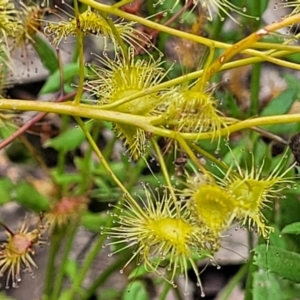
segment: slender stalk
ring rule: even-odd
[[[88,289],[85,293],[85,297],[81,300],[86,300],[91,299],[91,297],[97,289],[99,287],[105,283],[108,278],[125,264],[128,260],[132,254],[130,252],[130,256],[128,255],[122,255],[113,263],[108,266],[102,273],[93,283]]]
[[[44,118],[47,114],[47,112],[43,112],[38,114],[31,119],[22,126],[19,128],[12,134],[8,137],[2,141],[0,143],[0,150],[7,146],[8,145],[14,140],[21,135],[27,130],[35,124]],[[73,97],[76,94],[73,92],[71,93],[66,95],[62,95],[57,99],[53,102],[59,102],[64,101]],[[1,104],[1,100],[0,102]]]
[[[225,18],[226,20],[227,15],[225,14],[224,16],[221,11],[219,11],[219,14],[222,14],[217,18],[215,19],[212,25],[212,29],[211,31],[210,38],[214,40],[219,38],[220,35],[222,31],[222,28],[225,22],[225,20],[221,18]]]
[[[75,106],[68,103],[49,103],[45,102],[21,100],[1,99],[0,102],[0,109],[15,109],[23,111],[42,111],[81,117],[126,124],[141,128],[146,131],[161,136],[177,140],[198,140],[213,139],[215,132],[195,133],[181,133],[151,125],[160,117],[144,116],[140,116],[134,115],[111,111],[101,110],[94,106],[79,105]],[[287,115],[282,115],[259,117],[253,119],[249,119],[241,121],[237,120],[234,124],[222,129],[217,133],[221,136],[227,136],[232,133],[245,129],[259,126],[277,124],[285,124],[299,122],[300,120],[300,114],[291,114]],[[190,150],[189,146],[186,147]]]
[[[255,271],[258,267],[253,264],[253,259],[254,261],[253,255],[254,257],[254,253],[253,250],[250,254],[250,256],[248,264],[247,263],[248,268],[248,272],[246,283],[245,296],[245,300],[252,300],[253,298],[252,290],[253,282],[253,275]],[[253,249],[254,247],[254,239],[253,232],[249,231],[248,232],[248,245],[250,249]]]
[[[223,300],[227,300],[231,298],[230,297],[234,289],[241,281],[246,275],[249,268],[248,264],[244,264],[239,270],[231,279],[229,282],[222,291],[220,295],[218,295],[218,298]]]
[[[48,176],[52,179],[53,182],[55,182],[54,178],[52,173],[45,162],[41,156],[39,152],[28,140],[25,136],[21,136],[19,137],[22,142],[41,167],[47,175]]]
[[[252,68],[252,73],[250,91],[251,89],[251,99],[250,112],[250,116],[253,115],[257,115],[259,111],[259,98],[260,84],[261,64],[257,63],[259,64],[254,64]]]
[[[183,149],[184,149],[186,153],[196,165],[199,169],[200,170],[201,170],[203,174],[207,174],[209,177],[210,175],[206,169],[201,163],[192,150],[185,140],[179,135],[176,135],[175,138]]]
[[[92,0],[79,0],[82,2],[98,10],[105,12],[110,13],[125,19],[136,22],[143,25],[157,30],[163,32],[179,37],[186,39],[211,47],[219,48],[224,49],[228,49],[232,47],[232,45],[216,41],[206,38],[198,36],[188,33],[165,26],[141,17],[131,14],[125,12],[113,6],[106,5]],[[300,15],[295,15],[279,21],[279,22],[272,24],[272,31],[288,26],[289,24],[293,24],[299,22]],[[252,55],[255,55],[258,51],[243,48],[241,52]],[[261,43],[256,43],[256,40],[253,44],[251,41],[251,46],[264,49],[270,47],[266,47]]]
[[[178,285],[176,282],[177,287],[173,287],[173,289],[175,296],[177,300],[184,300],[184,296],[182,295],[181,291],[178,287]]]
[[[113,33],[113,34],[117,41],[119,46],[122,50],[123,54],[127,64],[129,65],[129,58],[127,49],[124,42],[121,37],[115,26],[114,22],[107,16],[107,13],[102,13],[104,12],[99,11],[100,14],[103,18],[107,24],[111,29]]]
[[[68,257],[72,248],[75,235],[77,228],[78,227],[73,225],[69,225],[69,226],[66,233],[67,239],[66,243],[64,246],[63,257],[62,255],[60,262],[60,266],[57,275],[56,275],[52,294],[50,299],[55,300],[59,299],[59,296],[62,286],[65,273],[65,268],[68,261]]]
[[[102,153],[98,147],[97,146],[90,133],[87,129],[84,123],[79,117],[75,117],[76,121],[83,131],[87,139],[91,145],[94,151],[103,165],[107,171],[108,174],[112,177],[114,181],[127,197],[127,201],[128,199],[134,207],[143,215],[145,215],[144,211],[141,208],[132,197],[128,191],[118,178],[116,176],[105,159]]]
[[[119,2],[114,4],[113,7],[118,8],[119,8],[130,3],[134,1],[135,0],[123,0],[119,1]]]
[[[249,267],[247,269],[247,274],[248,274],[246,282],[245,295],[244,299],[247,300],[252,300],[253,298],[252,290],[253,282],[253,275],[255,271],[257,268],[253,263],[253,253],[252,251],[248,264],[245,266]]]
[[[220,47],[223,48],[227,44],[222,43],[198,36],[198,37],[194,35],[182,32],[183,31],[173,29],[157,23],[145,18],[125,12],[113,6],[106,5],[92,0],[79,0],[82,2],[100,11],[112,14],[124,19],[139,23],[147,27],[173,35],[183,38],[191,39],[192,40],[208,46],[211,46],[216,43],[216,47]]]
[[[58,173],[58,174],[62,174],[65,172],[66,158],[66,151],[62,149],[62,150],[59,151],[58,155],[58,159],[56,169]],[[69,116],[63,115],[62,118],[62,124],[60,129],[60,133],[66,131],[69,125],[70,118]]]
[[[159,297],[159,300],[165,300],[167,296],[168,292],[169,293],[171,286],[167,281],[166,283],[165,281],[163,290]]]
[[[83,35],[81,27],[80,16],[80,14],[78,6],[78,1],[74,0],[74,10],[76,19],[77,27],[76,25],[77,36],[78,54],[79,74],[79,80],[78,84],[77,93],[74,99],[74,103],[75,105],[79,105],[80,104],[84,86],[84,54],[83,39]]]
[[[204,70],[200,70],[176,78],[159,84],[142,91],[135,93],[133,93],[114,102],[109,104],[102,105],[100,108],[110,110],[122,105],[123,104],[143,96],[148,95],[152,93],[159,92],[167,88],[175,86],[183,83],[189,81],[200,78],[203,74]],[[300,70],[300,65],[298,64],[287,62],[275,57],[285,56],[291,53],[286,51],[281,51],[271,54],[267,53],[258,53],[256,57],[249,58],[227,63],[221,66],[220,71],[235,68],[260,62],[267,61],[284,67],[293,69]]]
[[[228,61],[237,54],[248,48],[252,47],[258,41],[270,33],[294,23],[294,22],[298,22],[300,18],[300,14],[290,17],[286,18],[275,23],[270,24],[261,29],[256,31],[247,37],[235,44],[230,48],[225,51],[211,66],[209,69],[209,77],[206,79],[208,80],[217,72],[219,71],[223,64]]]
[[[202,155],[214,163],[222,169],[226,170],[227,171],[229,170],[229,166],[225,163],[223,161],[219,160],[214,156],[208,152],[203,149],[199,146],[194,143],[189,142],[188,145],[195,150],[200,154]]]
[[[174,190],[174,189],[171,182],[165,162],[160,149],[155,139],[153,138],[152,137],[151,141],[153,145],[155,151],[159,162],[160,164],[161,170],[164,176],[166,182],[169,189],[169,191],[172,196],[173,201],[178,213],[179,216],[180,214],[180,209],[178,205]]]
[[[47,266],[46,271],[45,282],[44,295],[46,300],[50,300],[51,293],[53,288],[53,281],[55,269],[55,262],[56,256],[60,247],[61,242],[64,235],[64,233],[62,232],[58,233],[56,227],[51,235],[50,244],[50,248]]]
[[[75,280],[73,284],[68,292],[65,296],[64,300],[74,300],[76,295],[80,289],[83,281],[92,264],[92,263],[102,248],[102,246],[105,240],[105,236],[103,236],[105,235],[99,236],[94,245],[94,246],[89,253],[86,258],[81,268],[75,278]],[[106,226],[109,227],[112,223],[112,218],[108,218],[108,220]]]
[[[250,129],[253,127],[266,125],[279,124],[298,123],[300,120],[300,114],[290,114],[288,115],[267,116],[265,117],[258,117],[254,119],[249,119],[241,121],[236,122],[235,124],[231,125],[224,129],[221,129],[219,133],[222,137],[232,133],[242,130],[246,129]],[[201,140],[210,139],[214,136],[210,131],[206,133],[202,133],[198,134],[191,133],[181,134],[184,139],[192,140],[195,139]]]

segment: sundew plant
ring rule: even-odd
[[[300,206],[299,199],[300,127],[300,52],[299,41],[300,1],[242,0],[138,0],[104,1],[84,0],[43,2],[0,0],[0,175],[0,238],[0,299],[86,300],[97,299],[170,299],[213,299],[207,286],[216,284],[203,279],[208,271],[221,272],[233,262],[226,257],[239,256],[235,270],[213,295],[219,299],[233,299],[233,294],[239,289],[240,299],[266,300],[297,299],[300,293]]]

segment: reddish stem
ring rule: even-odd
[[[8,232],[13,236],[15,235],[5,224],[0,221],[0,226],[1,226]]]
[[[193,0],[189,0],[181,9],[168,20],[162,25],[167,26],[168,26],[178,19],[193,3]],[[148,33],[150,39],[153,40],[155,39],[160,32],[161,31],[155,30],[153,30]],[[139,54],[145,46],[145,44],[136,49],[136,54]],[[145,27],[143,31],[147,33],[147,31]]]
[[[25,124],[18,129],[11,135],[0,143],[0,150],[4,148],[25,132],[32,126],[44,118],[48,113],[46,112],[43,112],[39,113],[30,120]],[[62,95],[55,100],[54,102],[61,102],[66,100],[76,95],[76,91],[73,92],[66,95]]]

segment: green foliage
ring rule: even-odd
[[[32,210],[36,212],[44,211],[48,211],[49,209],[50,204],[50,200],[47,198],[43,196],[31,185],[24,181],[22,181],[17,184],[17,185],[13,187],[13,189],[15,193],[15,197],[17,202]]]
[[[278,282],[274,276],[270,273],[264,271],[254,272],[253,287],[253,300],[279,300],[283,299],[283,296],[281,288]]]
[[[76,125],[76,126],[67,130],[61,134],[57,137],[52,139],[49,139],[45,144],[46,147],[51,147],[59,151],[65,152],[70,151],[75,149],[84,141],[85,137],[85,136],[82,130]],[[92,128],[93,122],[89,122],[88,124],[87,122],[87,128]]]
[[[79,72],[79,67],[77,63],[70,63],[72,64],[68,64],[63,67],[63,79],[60,78],[61,74],[61,70],[57,69],[50,75],[40,91],[40,95],[51,93],[58,91],[60,87],[61,79],[65,84],[66,85],[70,85],[71,82],[74,82],[74,77],[75,79]],[[87,68],[85,68],[85,74],[87,74]]]
[[[290,251],[283,250],[277,247],[263,245],[259,245],[254,249],[255,253],[254,260],[254,264],[266,270],[266,271],[274,273],[285,279],[291,280],[292,281],[298,283],[300,282],[300,254]]]
[[[296,89],[290,88],[286,90],[285,90],[268,105],[267,105],[263,111],[262,110],[261,116],[275,116],[281,114],[287,114],[291,108],[293,104],[297,98],[297,93]],[[264,126],[265,129],[268,130],[277,134],[283,134],[287,132],[295,132],[296,127],[297,129],[297,124],[290,123],[292,124],[280,124]]]
[[[36,51],[41,59],[41,61],[44,65],[50,72],[50,73],[54,73],[58,70],[59,66],[58,60],[55,52],[53,49],[45,39],[40,36],[40,35],[37,34],[33,36],[34,41],[33,46]]]
[[[7,178],[4,178],[0,179],[0,204],[2,205],[10,201],[11,199],[11,193],[13,189],[13,183]]]
[[[135,281],[131,283],[130,284],[127,289],[127,292],[125,292],[122,298],[122,300],[134,300],[136,299],[147,300],[149,299],[148,294],[146,290],[145,285],[143,282],[139,281]]]
[[[282,234],[292,234],[299,235],[300,233],[300,222],[296,222],[291,224],[290,224],[286,226],[282,229]]]

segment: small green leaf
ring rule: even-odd
[[[38,212],[43,211],[48,211],[50,206],[50,200],[44,196],[39,193],[33,186],[28,183],[24,181],[18,183],[15,187],[16,197],[16,201],[22,205],[30,209]]]
[[[295,100],[296,96],[296,90],[292,88],[291,88],[284,91],[278,96],[269,103],[263,110],[261,114],[261,116],[265,116],[278,115],[287,113]]]
[[[246,14],[257,17],[261,16],[266,9],[267,9],[269,2],[268,0],[251,0],[253,1],[248,1],[246,8],[247,8]],[[259,5],[259,15],[254,15],[254,12],[258,12],[257,6]],[[241,1],[237,1],[237,6],[241,7]]]
[[[105,213],[101,214],[90,213],[88,212],[82,216],[82,225],[89,230],[93,232],[98,233],[100,232],[100,228],[106,224],[107,224],[107,221],[110,217],[111,216]]]
[[[51,147],[58,151],[63,151],[65,152],[70,151],[75,149],[85,140],[85,136],[81,128],[79,127],[75,127],[65,131],[58,136],[52,139],[47,140],[46,144],[45,142],[45,147]],[[90,122],[86,122],[86,126],[89,131],[92,127],[93,123],[91,120]]]
[[[299,53],[296,53],[289,55],[284,58],[287,59],[289,61],[296,63],[300,63],[300,57]]]
[[[54,170],[52,173],[55,179],[56,183],[63,186],[64,185],[73,184],[82,182],[83,179],[81,174],[79,173],[61,173]]]
[[[270,245],[277,247],[281,249],[289,250],[288,249],[288,245],[286,240],[281,234],[280,230],[276,224],[269,224],[267,225],[271,226],[274,230],[270,235],[269,239]]]
[[[128,279],[130,280],[138,278],[144,275],[149,273],[149,272],[146,268],[144,264],[143,264],[141,265],[140,265],[133,269],[133,271],[129,274]]]
[[[45,94],[55,92],[59,90],[60,88],[60,71],[58,68],[56,71],[51,74],[48,78],[48,79],[42,88],[40,92],[40,94]],[[64,82],[67,82],[71,80],[76,76],[78,76],[79,72],[79,68],[78,63],[72,63],[64,66],[63,71],[63,76]],[[87,69],[85,68],[84,72],[87,73]]]
[[[4,179],[0,179],[0,205],[1,205],[10,201],[11,199],[11,192],[14,185],[13,184],[8,178],[2,178]]]
[[[261,114],[261,116],[268,116],[285,114],[289,111],[296,99],[297,94],[297,90],[293,88],[289,88],[281,93],[281,94],[271,101],[264,109]],[[297,124],[293,123],[289,123],[291,124],[281,124],[269,125],[261,126],[265,129],[273,132],[278,134],[283,133],[290,132],[294,132],[296,127],[297,127]]]
[[[262,271],[261,271],[254,273],[253,280],[253,300],[281,300],[284,298],[283,297],[280,286],[278,282],[274,276],[270,273]]]
[[[299,235],[300,233],[300,222],[296,222],[291,224],[290,224],[284,227],[281,233],[284,234],[292,234]]]
[[[148,300],[149,298],[144,284],[140,281],[136,281],[134,282],[129,284],[126,288],[123,294],[122,300]]]
[[[59,69],[59,65],[56,53],[52,46],[49,43],[46,39],[42,38],[39,34],[35,34],[32,38],[34,39],[34,43],[32,43],[32,44],[40,58],[45,67],[46,68],[52,73]]]
[[[254,260],[254,264],[264,269],[274,273],[286,279],[299,283],[300,281],[300,254],[293,252],[280,249],[276,247],[263,245],[259,245],[254,249],[255,253]]]
[[[1,139],[5,139],[12,135],[16,130],[16,128],[10,124],[9,123],[5,124],[2,125],[0,120],[0,135]]]

